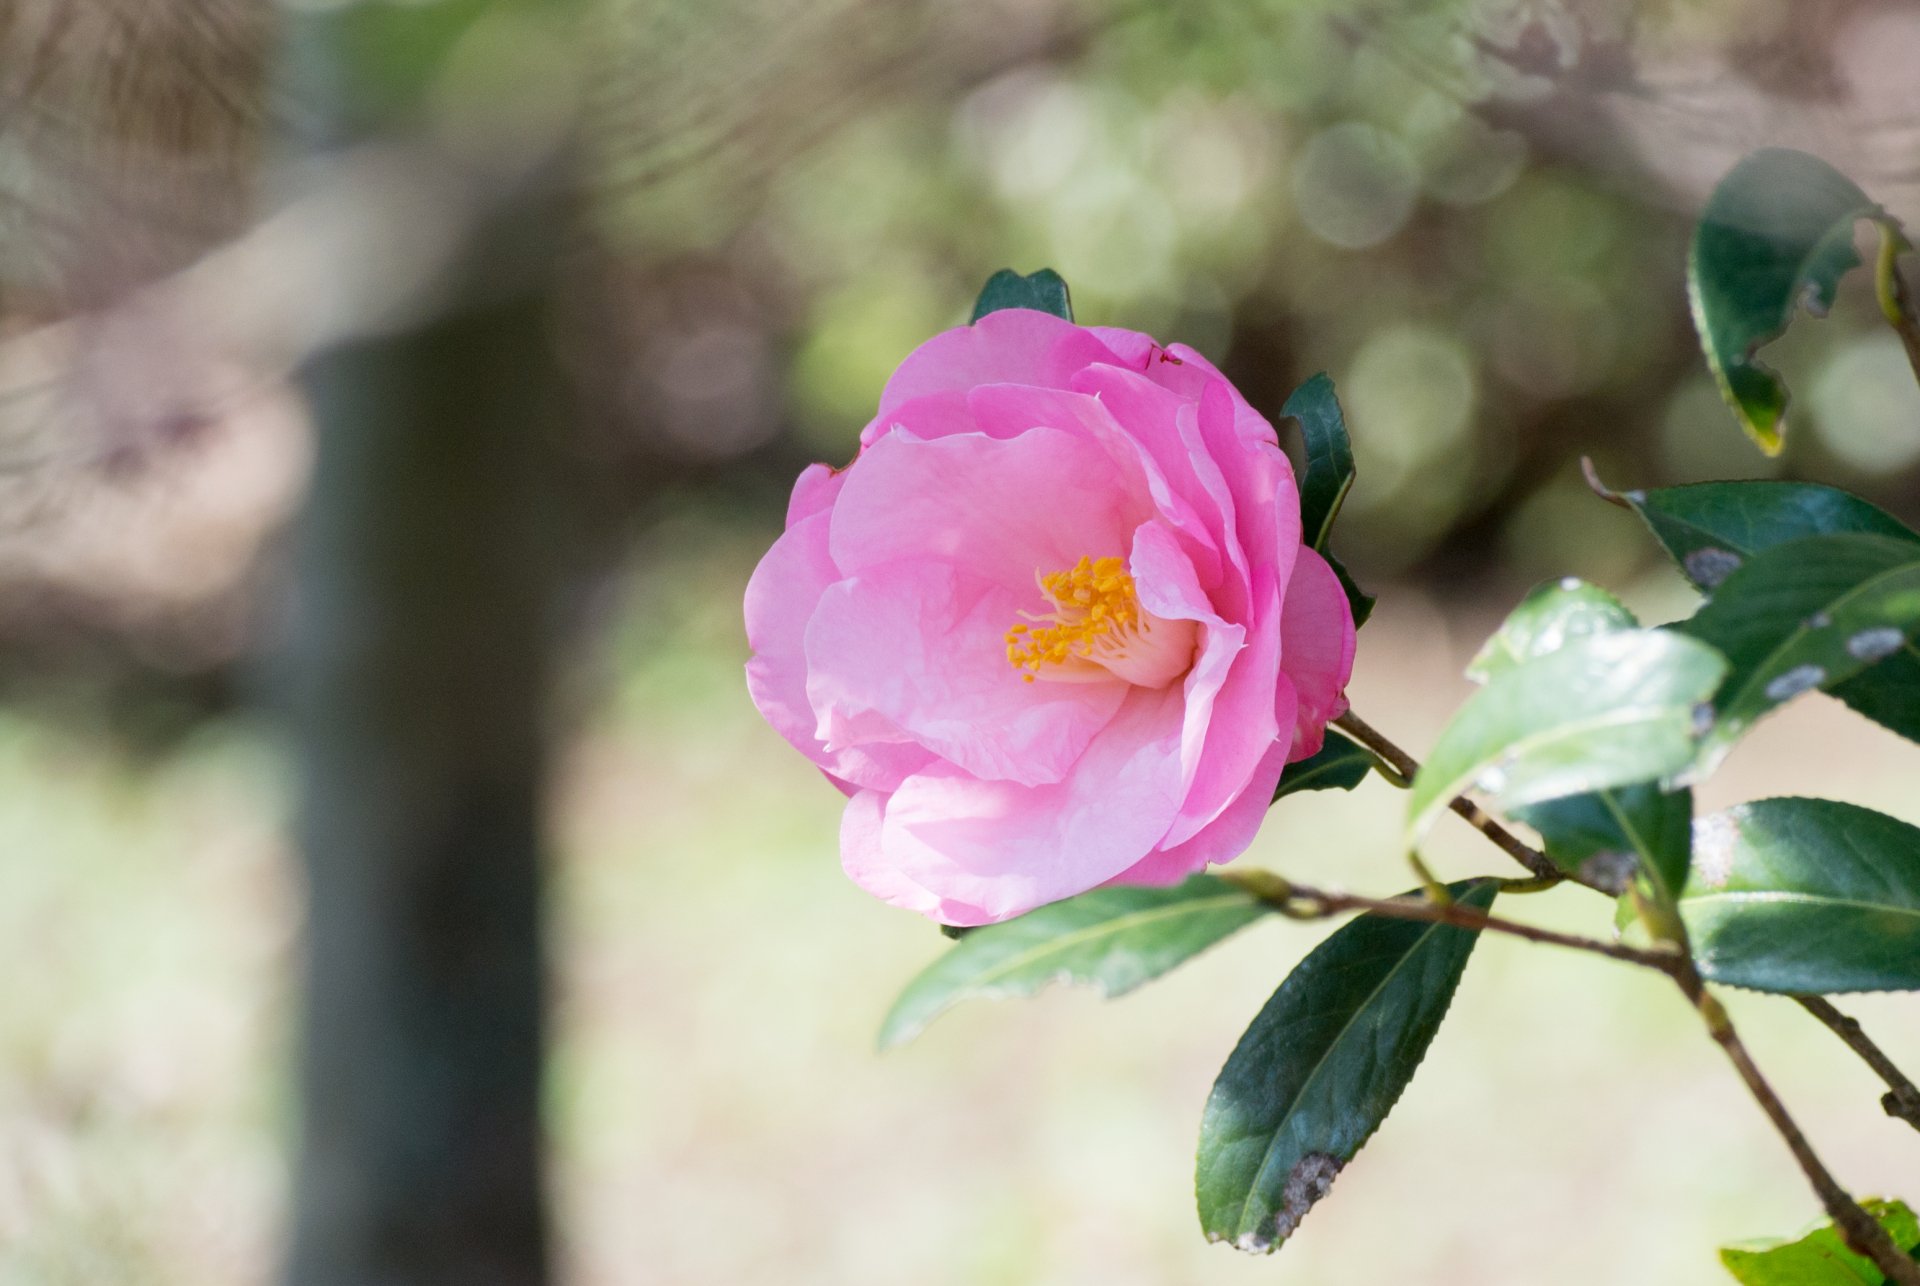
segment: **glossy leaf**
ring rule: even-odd
[[[1887,1279],[1870,1261],[1852,1252],[1830,1222],[1795,1240],[1778,1239],[1726,1247],[1720,1251],[1722,1263],[1742,1286],[1882,1286]],[[1863,1199],[1860,1206],[1884,1229],[1899,1250],[1920,1259],[1920,1220],[1902,1200]]]
[[[1217,1078],[1202,1118],[1196,1177],[1199,1214],[1208,1238],[1264,1254],[1281,1244],[1383,1121],[1412,1078],[1446,1012],[1478,935],[1469,930],[1365,915],[1342,926],[1297,966],[1254,1019]],[[1457,903],[1484,909],[1491,905],[1497,889],[1494,881],[1465,881],[1450,887]]]
[[[1068,286],[1058,273],[1048,267],[1025,277],[1009,268],[994,273],[984,285],[976,301],[971,320],[976,322],[990,313],[1004,309],[1021,308],[1047,313],[1068,321],[1074,320]]]
[[[1639,622],[1613,595],[1594,585],[1570,577],[1534,588],[1471,660],[1465,674],[1480,684],[1526,661],[1551,653],[1574,639],[1636,627]]]
[[[1712,980],[1764,991],[1798,993],[1920,989],[1920,828],[1857,805],[1822,799],[1776,798],[1744,804],[1700,820],[1695,826],[1693,868],[1679,906],[1702,974]]]
[[[1620,498],[1633,506],[1690,581],[1709,592],[1747,560],[1766,548],[1815,535],[1861,533],[1920,543],[1920,535],[1875,505],[1839,489],[1808,483],[1773,481],[1703,483],[1659,490],[1620,492]],[[1920,740],[1920,649],[1910,638],[1898,653],[1828,690],[1857,712],[1910,739]]]
[[[1015,919],[971,931],[909,984],[883,1022],[878,1044],[883,1050],[906,1042],[949,1007],[966,999],[1030,996],[1056,980],[1092,985],[1108,997],[1121,995],[1161,975],[1270,912],[1270,907],[1245,890],[1218,877],[1199,875],[1173,887],[1120,886],[1101,888],[1036,909]]]
[[[1710,647],[1668,631],[1626,630],[1576,639],[1553,652],[1497,674],[1461,708],[1441,736],[1413,783],[1408,828],[1416,838],[1454,796],[1470,788],[1479,789],[1502,812],[1548,799],[1674,776],[1692,765],[1701,731],[1697,710],[1712,696],[1726,670],[1726,661]]]
[[[1517,811],[1515,817],[1541,833],[1548,857],[1564,870],[1615,893],[1625,890],[1626,878],[1638,872],[1649,881],[1649,894],[1668,906],[1678,898],[1686,882],[1691,850],[1692,797],[1690,790],[1665,791],[1648,782],[1540,803]]]
[[[1319,372],[1293,392],[1282,407],[1282,414],[1301,423],[1306,468],[1300,486],[1302,542],[1317,551],[1325,551],[1333,523],[1355,479],[1355,466],[1348,435],[1331,377]]]
[[[1346,593],[1356,629],[1367,623],[1377,599],[1363,591],[1328,546],[1332,526],[1356,476],[1350,441],[1331,377],[1319,372],[1294,391],[1282,407],[1282,415],[1296,419],[1302,427],[1305,473],[1300,484],[1302,541],[1325,557]]]
[[[1859,533],[1920,542],[1920,535],[1872,503],[1840,489],[1810,483],[1758,480],[1705,483],[1653,490],[1618,492],[1618,498],[1632,506],[1689,580],[1704,592],[1713,590],[1749,558],[1767,548],[1816,535]]]
[[[1336,789],[1352,791],[1376,765],[1373,755],[1353,741],[1330,729],[1326,733],[1321,750],[1314,755],[1286,766],[1276,789],[1274,800],[1298,791]]]
[[[1347,598],[1356,630],[1366,624],[1376,603],[1377,599],[1360,588],[1342,562],[1330,552],[1325,552],[1323,556],[1336,576]]]
[[[1856,221],[1879,216],[1882,212],[1856,185],[1817,157],[1774,147],[1755,152],[1740,162],[1715,189],[1695,230],[1689,262],[1689,293],[1695,322],[1708,361],[1723,394],[1745,430],[1770,455],[1780,451],[1787,391],[1776,374],[1754,359],[1755,350],[1784,332],[1798,307],[1823,316],[1834,302],[1840,277],[1860,263],[1852,242]]]
[[[1727,577],[1697,614],[1672,628],[1715,647],[1729,660],[1728,678],[1714,699],[1716,722],[1705,743],[1701,772],[1708,771],[1752,723],[1782,703],[1808,690],[1833,688],[1879,662],[1910,651],[1910,639],[1920,627],[1920,545],[1863,533],[1812,537],[1759,551]]]

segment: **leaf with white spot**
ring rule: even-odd
[[[1467,677],[1481,683],[1520,664],[1552,652],[1576,639],[1635,627],[1638,623],[1633,614],[1608,591],[1576,578],[1570,577],[1538,586],[1527,595],[1477,653],[1466,669]]]
[[[1295,968],[1249,1026],[1216,1080],[1202,1120],[1195,1187],[1201,1221],[1208,1237],[1253,1253],[1268,1253],[1282,1243],[1389,1114],[1419,1066],[1450,1004],[1478,935],[1468,929],[1367,915],[1343,925]],[[1449,887],[1456,904],[1484,910],[1492,905],[1498,882],[1472,879]]]
[[[1629,629],[1577,638],[1552,652],[1497,673],[1464,704],[1441,735],[1412,784],[1407,830],[1416,840],[1453,797],[1470,788],[1480,790],[1502,812],[1545,800],[1640,782],[1671,779],[1691,767],[1703,731],[1698,716],[1726,673],[1726,661],[1711,647],[1669,631]]]
[[[1692,617],[1673,626],[1676,631],[1709,644],[1725,655],[1731,668],[1714,701],[1716,721],[1704,744],[1700,772],[1710,771],[1754,721],[1791,698],[1813,689],[1832,689],[1876,664],[1906,653],[1920,624],[1920,544],[1878,535],[1852,533],[1811,537],[1759,551],[1714,590],[1712,598]]]
[[[1632,506],[1688,578],[1709,593],[1747,560],[1774,546],[1817,535],[1860,533],[1920,544],[1920,535],[1880,508],[1849,492],[1812,483],[1765,480],[1705,483],[1662,489],[1618,493],[1616,498]],[[1911,740],[1920,741],[1920,647],[1908,638],[1897,651],[1851,679],[1831,686],[1831,693],[1859,713]],[[1891,644],[1892,635],[1884,631],[1864,635],[1857,646],[1867,653]]]
[[[1693,868],[1679,905],[1701,973],[1711,980],[1763,991],[1801,993],[1920,989],[1920,828],[1864,807],[1831,800],[1787,797],[1754,801],[1702,819],[1695,826]]]

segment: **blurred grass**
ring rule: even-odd
[[[693,510],[657,532],[610,644],[581,677],[584,730],[566,752],[559,782],[559,1043],[550,1092],[569,1279],[581,1285],[787,1282],[799,1286],[1390,1281],[1678,1286],[1719,1280],[1714,1245],[1798,1229],[1816,1214],[1790,1160],[1662,980],[1507,940],[1483,945],[1430,1061],[1386,1127],[1273,1264],[1204,1244],[1191,1211],[1192,1138],[1211,1075],[1267,992],[1325,929],[1268,923],[1122,1003],[1057,991],[1031,1003],[963,1006],[898,1055],[876,1056],[871,1036],[895,989],[945,945],[929,925],[867,899],[836,868],[837,793],[757,719],[741,688],[738,593],[772,529]],[[268,1281],[283,1197],[288,974],[298,898],[279,831],[289,789],[280,751],[259,727],[225,724],[152,766],[118,757],[82,724],[13,713],[0,718],[0,969],[10,981],[0,1026],[0,1282],[7,1286],[217,1286]],[[1733,1012],[1828,1159],[1857,1192],[1920,1194],[1920,1139],[1879,1114],[1875,1081],[1830,1037],[1785,1001],[1734,995]],[[1787,790],[1854,798],[1920,820],[1912,748],[1816,700],[1772,719],[1706,790],[1705,805]],[[1390,586],[1362,641],[1354,704],[1417,752],[1466,689],[1458,670],[1501,605],[1438,606],[1420,590]],[[1411,882],[1394,851],[1399,799],[1374,781],[1354,794],[1300,798],[1274,814],[1251,859],[1320,881],[1382,892]],[[1920,1003],[1910,996],[1845,1001],[1908,1067],[1920,1066]],[[1609,907],[1572,890],[1505,907],[1559,926],[1606,933]],[[1465,828],[1449,828],[1435,855],[1448,874],[1501,868]],[[1655,573],[1621,588],[1655,619],[1686,608],[1678,580]]]

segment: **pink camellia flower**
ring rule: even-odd
[[[840,834],[843,863],[850,878],[882,899],[956,926],[995,922],[1105,883],[1165,884],[1240,854],[1252,841],[1285,763],[1318,751],[1326,723],[1343,712],[1355,641],[1349,605],[1328,563],[1301,543],[1298,490],[1273,428],[1196,352],[1124,330],[1085,328],[1037,311],[1007,309],[931,338],[892,375],[851,467],[810,466],[794,487],[785,532],[760,563],[745,593],[749,692],[766,719],[849,796]]]

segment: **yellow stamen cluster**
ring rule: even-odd
[[[1091,657],[1096,646],[1132,629],[1141,617],[1133,580],[1122,558],[1081,558],[1073,568],[1038,576],[1040,587],[1056,606],[1050,615],[1011,625],[1005,634],[1008,660],[1030,684],[1043,667]]]

